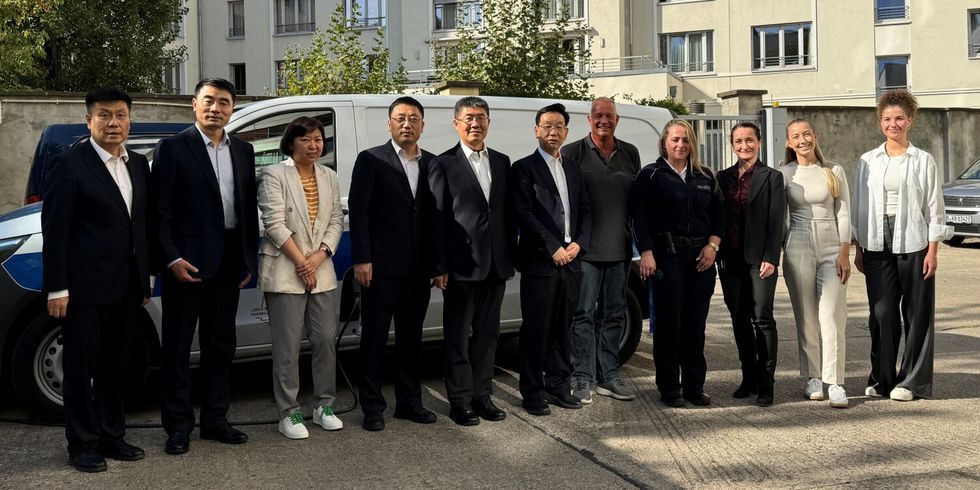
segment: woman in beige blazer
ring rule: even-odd
[[[264,293],[271,328],[274,390],[280,418],[279,431],[290,440],[308,438],[301,406],[297,401],[299,385],[298,361],[301,340],[306,336],[313,347],[312,372],[315,399],[313,421],[326,430],[338,430],[344,426],[332,410],[336,387],[336,353],[337,317],[335,308],[337,280],[331,258],[344,230],[337,173],[315,161],[323,154],[325,134],[322,124],[313,118],[301,117],[289,124],[280,143],[282,153],[291,157],[283,162],[266,168],[260,181],[258,199],[265,231],[265,239],[261,245],[258,286]]]

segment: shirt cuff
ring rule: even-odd
[[[54,299],[65,298],[69,296],[69,292],[68,288],[63,290],[55,291],[48,293],[48,299],[49,301]]]
[[[184,259],[180,258],[178,258],[167,264],[167,268],[169,268],[171,267],[178,262]]]

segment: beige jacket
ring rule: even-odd
[[[314,165],[319,197],[319,208],[314,226],[310,226],[309,215],[299,174],[292,160],[288,159],[284,162],[264,168],[258,191],[258,200],[265,237],[260,248],[258,288],[265,292],[302,294],[306,290],[295,271],[295,265],[280,248],[291,237],[302,253],[307,256],[323,244],[327,246],[331,253],[335,252],[344,229],[344,220],[341,207],[338,177],[334,171],[320,164]],[[338,286],[332,258],[323,262],[317,273],[317,285],[313,293],[333,290]]]

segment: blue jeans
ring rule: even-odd
[[[579,381],[591,383],[598,381],[596,374],[597,358],[601,381],[611,381],[618,378],[619,354],[619,345],[625,323],[626,307],[625,287],[628,262],[593,262],[583,261],[578,303],[571,322],[570,353],[572,368],[571,383]]]

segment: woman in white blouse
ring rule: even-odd
[[[916,397],[932,396],[934,343],[935,283],[938,243],[952,235],[952,227],[946,225],[940,175],[935,161],[931,155],[911,144],[907,135],[916,115],[917,101],[906,89],[883,93],[877,107],[881,130],[886,138],[885,143],[863,155],[858,165],[852,199],[852,236],[858,245],[854,264],[866,277],[870,311],[869,328],[872,336],[871,371],[866,392],[869,396],[889,395],[892,400],[909,401]],[[900,371],[895,371],[903,325],[906,338]]]
[[[261,246],[258,285],[263,292],[271,326],[274,394],[280,417],[279,432],[289,439],[306,439],[308,435],[301,406],[297,400],[299,385],[299,356],[302,338],[308,338],[314,349],[311,362],[314,400],[313,421],[326,430],[339,430],[344,423],[331,411],[336,391],[336,360],[335,339],[337,335],[336,291],[337,281],[331,257],[339,242],[343,231],[343,217],[337,173],[316,161],[323,155],[325,142],[324,127],[318,120],[303,116],[287,125],[279,149],[291,158],[265,169],[259,186],[258,201],[266,236]]]
[[[784,278],[789,292],[797,327],[801,375],[807,378],[803,396],[811,400],[825,400],[823,384],[827,384],[831,407],[846,408],[849,402],[844,388],[845,364],[846,284],[850,273],[850,213],[847,181],[841,166],[826,161],[818,145],[817,135],[809,122],[803,119],[795,119],[788,124],[785,163],[780,169],[784,178],[788,205],[789,227],[784,248]]]

